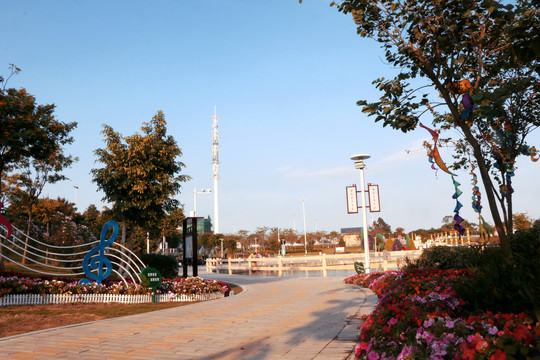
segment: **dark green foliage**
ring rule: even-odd
[[[24,89],[0,88],[0,179],[4,180],[4,172],[9,171],[10,166],[18,167],[23,163],[31,159],[48,163],[54,162],[62,151],[62,146],[73,143],[73,138],[69,133],[77,126],[77,122],[64,123],[57,120],[54,116],[54,104],[38,105],[34,96],[30,94]]]
[[[506,258],[500,246],[478,247],[437,247],[426,249],[420,258],[415,261],[408,261],[406,266],[410,268],[419,267],[430,267],[440,269],[453,269],[466,268],[470,269],[474,276],[470,281],[466,282],[457,290],[469,306],[469,310],[473,312],[484,310],[517,313],[526,312],[540,321],[540,226],[525,230],[519,231],[509,237],[513,258]]]
[[[154,254],[143,254],[139,256],[143,262],[146,266],[154,268],[160,272],[163,278],[173,279],[177,277],[179,268],[178,263],[175,257],[166,255]]]
[[[484,310],[511,312],[515,313],[526,312],[540,320],[540,229],[534,228],[518,232],[510,236],[510,242],[514,258],[506,259],[499,248],[489,248],[482,252],[479,266],[472,268],[475,277],[473,281],[466,283],[460,291],[462,296],[472,306],[471,310],[485,309]]]
[[[384,53],[385,62],[397,70],[390,78],[378,78],[372,83],[380,93],[379,99],[374,101],[371,97],[357,101],[363,112],[384,126],[407,132],[417,129],[420,123],[430,123],[441,135],[437,141],[444,143],[451,140],[455,150],[453,154],[454,162],[447,164],[451,170],[475,168],[485,188],[482,195],[499,235],[501,246],[507,258],[512,258],[508,237],[512,232],[512,196],[499,197],[499,186],[509,185],[509,177],[514,176],[515,162],[518,157],[526,154],[527,136],[540,125],[538,101],[540,90],[539,36],[540,14],[537,0],[511,2],[496,0],[436,0],[373,1],[359,0],[335,0],[330,3],[343,13],[351,15],[360,36],[378,41]],[[463,80],[470,81],[470,89],[455,91],[455,84]],[[474,103],[473,112],[462,100],[466,91]]]
[[[435,246],[424,250],[421,256],[417,260],[409,261],[408,259],[406,267],[411,268],[415,268],[424,267],[441,269],[441,270],[466,268],[477,264],[480,251],[481,253],[481,248],[477,247],[459,247]]]

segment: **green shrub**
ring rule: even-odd
[[[422,255],[416,260],[407,260],[405,268],[433,268],[442,270],[468,268],[474,275],[473,279],[464,283],[457,289],[460,295],[468,305],[468,310],[475,313],[482,310],[487,311],[513,313],[527,312],[531,316],[540,321],[540,225],[530,229],[519,231],[509,237],[513,258],[506,259],[500,246],[487,246],[453,247],[441,246],[425,249]]]
[[[160,272],[163,278],[173,279],[178,276],[178,270],[179,268],[178,263],[175,257],[166,255],[154,254],[143,254],[139,256],[143,263],[148,267],[154,268]]]
[[[528,230],[519,231],[509,237],[513,258],[506,259],[500,247],[487,247],[480,252],[475,265],[469,267],[475,276],[473,280],[464,284],[458,291],[470,306],[471,311],[485,310],[517,313],[526,312],[540,321],[540,228],[533,228]]]
[[[477,264],[479,254],[482,250],[478,247],[460,247],[436,246],[424,250],[421,256],[415,260],[407,260],[405,267],[408,268],[419,268],[423,267],[434,268],[442,270],[457,269],[467,268],[476,264]]]

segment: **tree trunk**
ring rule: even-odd
[[[132,226],[130,230],[129,239],[129,245],[128,243],[129,250],[133,251],[134,243],[133,245],[134,230],[134,226]]]
[[[432,80],[443,97],[455,121],[465,136],[466,141],[469,143],[473,151],[473,155],[476,160],[487,198],[490,211],[497,230],[499,234],[500,244],[506,258],[511,258],[512,255],[505,229],[505,224],[501,219],[494,192],[494,187],[479,144],[476,138],[475,138],[466,122],[461,116],[459,111],[453,102],[448,90],[440,82],[436,75],[427,71],[428,77]]]
[[[22,262],[23,265],[26,264],[26,260],[28,243],[29,239],[31,226],[33,205],[31,203],[29,206],[29,215],[25,243]]]
[[[127,232],[126,225],[126,221],[125,216],[126,215],[122,214],[122,233],[121,242],[123,246],[125,246],[126,240],[126,230]]]

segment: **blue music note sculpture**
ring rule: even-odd
[[[91,250],[84,256],[83,263],[83,268],[86,274],[91,279],[85,278],[80,280],[79,283],[81,285],[90,283],[92,278],[99,284],[111,274],[112,270],[112,265],[110,260],[105,256],[104,252],[105,248],[111,245],[115,241],[119,231],[119,227],[117,222],[113,220],[109,220],[104,226],[101,232],[100,240],[100,244]],[[113,233],[108,239],[104,239],[110,227],[113,227]],[[97,274],[93,273],[92,270],[97,270]],[[97,252],[98,256],[94,256]],[[104,271],[104,266],[106,270]]]

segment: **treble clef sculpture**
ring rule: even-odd
[[[87,276],[95,281],[99,284],[111,274],[112,270],[112,265],[110,260],[105,256],[104,252],[105,248],[111,245],[115,241],[119,231],[119,227],[116,221],[110,219],[104,226],[101,232],[100,240],[100,244],[88,252],[83,259],[83,268]],[[113,227],[113,233],[108,239],[104,239],[110,227]],[[84,278],[79,281],[79,284],[87,284],[91,282],[91,280]],[[93,273],[91,269],[96,270],[97,268],[97,274]],[[95,256],[96,252],[99,255]],[[104,273],[104,267],[106,268]]]

